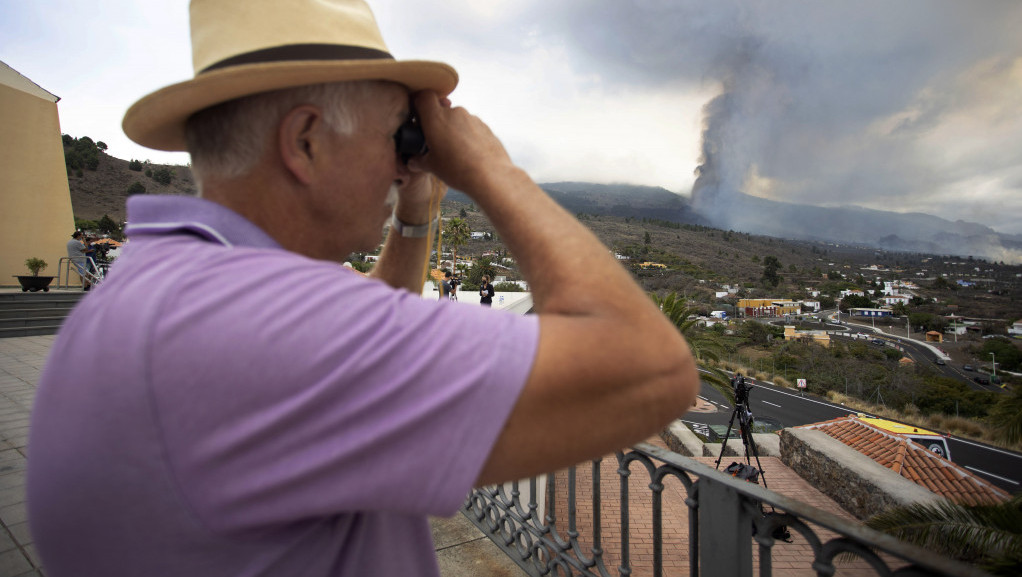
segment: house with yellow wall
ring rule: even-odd
[[[818,330],[804,331],[798,331],[795,326],[789,325],[784,326],[784,338],[786,341],[799,340],[808,340],[829,348],[831,341],[829,334],[825,331]]]
[[[39,274],[57,276],[60,258],[66,257],[66,244],[74,230],[74,220],[64,159],[57,105],[59,98],[37,85],[5,63],[0,61],[0,204],[0,269],[0,286],[16,286],[19,282],[12,276],[29,274],[24,264],[26,259],[34,257],[43,259],[49,266]]]
[[[775,317],[779,316],[800,314],[801,310],[801,303],[787,299],[740,299],[736,307],[748,317]]]

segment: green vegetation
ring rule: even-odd
[[[765,284],[772,288],[776,288],[780,283],[782,279],[777,273],[783,268],[780,262],[775,256],[768,256],[764,258],[763,263],[764,269],[762,279]]]
[[[482,257],[475,261],[474,266],[469,270],[467,275],[463,280],[465,289],[470,290],[479,290],[482,283],[482,277],[485,275],[491,279],[495,278],[496,270],[490,258],[486,257]]]
[[[27,269],[31,272],[33,276],[38,276],[39,272],[44,269],[49,265],[44,260],[34,257],[32,257],[25,260],[25,265]]]
[[[1015,372],[1022,368],[1022,352],[1007,337],[998,337],[985,339],[982,345],[974,352],[978,357],[993,360],[989,355],[993,354],[999,369],[1002,369]]]
[[[75,228],[79,230],[98,232],[103,234],[115,240],[123,240],[124,237],[122,227],[108,215],[104,214],[99,220],[90,220],[75,218]]]
[[[166,185],[170,184],[174,176],[173,172],[167,168],[159,168],[152,172],[152,178],[157,182]]]
[[[63,134],[62,139],[64,146],[65,165],[69,175],[73,173],[80,176],[82,168],[94,171],[98,168],[100,161],[100,152],[107,149],[106,143],[101,142],[97,143],[87,136],[76,138]]]
[[[495,292],[526,292],[526,290],[516,283],[508,282],[502,282],[494,285]]]
[[[866,525],[933,552],[976,565],[995,575],[1014,576],[1022,564],[1022,495],[1015,495],[1010,501],[993,505],[965,506],[943,500],[933,504],[915,504],[885,511],[867,520]]]
[[[1016,449],[1022,441],[1022,386],[1014,386],[1009,394],[975,390],[959,380],[945,377],[928,364],[900,363],[901,353],[890,347],[878,347],[866,341],[832,340],[830,348],[804,341],[783,341],[781,328],[747,320],[726,330],[721,324],[710,329],[694,328],[696,339],[699,332],[716,333],[722,346],[720,362],[711,364],[787,387],[800,377],[808,379],[808,392],[848,405],[850,412],[860,410]],[[998,346],[1015,346],[1006,339],[988,339],[983,346],[999,341]],[[1011,358],[1012,352],[1004,350],[1005,358]]]
[[[127,192],[128,195],[142,194],[146,194],[146,188],[141,182],[135,181],[128,187]]]
[[[442,233],[443,244],[451,248],[453,257],[452,265],[456,270],[457,266],[457,257],[458,249],[466,244],[470,237],[471,230],[468,224],[464,219],[455,217],[448,220],[444,225]]]
[[[143,168],[143,164],[140,160],[132,159],[128,165],[129,170],[135,171],[137,172],[141,172]]]

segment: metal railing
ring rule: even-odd
[[[773,575],[774,555],[782,559],[779,573],[815,571],[817,575],[847,574],[981,576],[988,574],[971,566],[939,556],[814,507],[736,478],[689,458],[646,443],[617,454],[618,500],[600,497],[614,481],[600,478],[612,463],[592,462],[591,483],[578,482],[577,468],[520,483],[478,489],[470,495],[461,511],[529,575],[587,576],[678,574],[751,577],[757,565],[761,576]],[[793,539],[778,546],[777,533],[786,526]],[[629,514],[641,505],[650,507],[649,514]],[[604,512],[609,520],[616,514],[618,521],[603,525]],[[633,468],[646,472],[648,477],[633,476]],[[636,494],[636,489],[649,489],[650,494]],[[567,520],[557,518],[566,507]]]
[[[72,270],[81,277],[84,276],[93,285],[99,284],[105,276],[105,272],[108,267],[105,263],[98,265],[92,257],[86,257],[86,271],[83,276],[78,270],[77,266],[73,265],[73,259],[69,257],[62,257],[58,264],[58,289],[70,288]]]

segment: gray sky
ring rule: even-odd
[[[919,212],[984,223],[1001,232],[1022,234],[1022,33],[1022,2],[898,1],[801,2],[716,0],[416,0],[370,0],[392,53],[398,57],[444,60],[457,68],[463,80],[451,99],[487,120],[518,162],[538,181],[570,180],[651,185],[689,195],[702,157],[705,127],[723,204],[734,190],[790,202],[831,206],[848,204],[902,212]],[[185,164],[188,158],[132,146],[119,129],[125,108],[149,91],[192,76],[185,1],[72,0],[0,1],[0,59],[59,97],[62,131],[106,142],[114,156]]]

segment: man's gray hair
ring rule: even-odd
[[[273,141],[271,135],[284,115],[297,106],[311,103],[323,111],[327,125],[337,133],[350,135],[356,130],[361,120],[361,110],[389,83],[380,81],[354,81],[309,85],[262,93],[229,101],[205,109],[191,116],[186,123],[186,141],[195,178],[201,183],[204,176],[216,176],[222,178],[235,178],[248,173],[259,160],[268,144]]]

